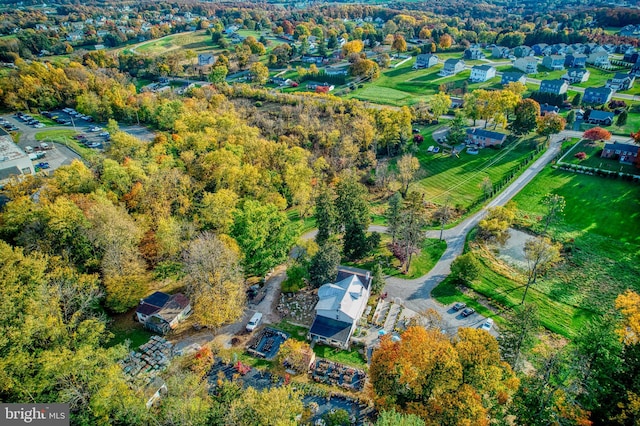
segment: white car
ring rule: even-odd
[[[260,323],[262,319],[263,314],[259,312],[256,312],[252,317],[248,323],[246,327],[246,330],[250,332],[254,330]]]
[[[491,318],[487,318],[485,322],[479,327],[479,329],[487,331],[489,331],[492,329],[494,322],[495,321]]]
[[[97,126],[94,126],[89,129],[90,132],[98,132],[102,130],[102,128]]]

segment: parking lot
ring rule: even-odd
[[[66,108],[62,110],[42,111],[40,115],[19,112],[0,116],[0,125],[9,132],[17,132],[19,136],[18,145],[29,154],[36,168],[54,170],[62,165],[70,164],[73,159],[81,159],[80,155],[64,145],[65,137],[54,137],[37,140],[36,135],[42,132],[68,129],[77,133],[72,136],[79,144],[91,149],[102,150],[108,148],[110,136],[100,123],[94,123],[92,118],[83,115],[70,108]],[[151,141],[156,135],[144,126],[134,125],[132,126],[121,126],[119,129],[145,141]],[[44,142],[50,145],[49,149],[41,149],[40,144]]]

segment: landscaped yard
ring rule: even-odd
[[[441,152],[434,154],[427,151],[428,146],[433,145],[432,137],[427,137],[422,144],[417,156],[427,176],[411,187],[426,194],[426,200],[441,204],[448,200],[454,206],[467,209],[483,196],[481,185],[484,178],[488,177],[494,185],[498,183],[512,172],[522,160],[534,152],[529,139],[520,140],[507,145],[499,150],[488,148],[481,149],[477,155],[468,154],[465,149],[458,157]]]
[[[383,268],[384,273],[387,275],[405,279],[413,279],[424,275],[433,268],[446,249],[446,242],[435,239],[425,239],[419,253],[413,256],[408,274],[403,274],[400,269],[400,262],[392,253],[387,246],[391,241],[391,237],[383,233],[380,245],[376,251],[370,256],[356,262],[343,261],[343,264],[371,271],[376,264],[380,264]]]
[[[605,142],[598,141],[594,142],[587,140],[581,140],[571,151],[571,152],[562,159],[562,163],[576,164],[587,167],[595,168],[603,170],[635,174],[640,174],[640,170],[635,165],[621,164],[618,160],[600,157],[603,150]],[[587,156],[584,160],[579,160],[575,155],[580,152],[584,152]]]
[[[357,347],[348,351],[342,350],[327,346],[319,345],[315,345],[313,350],[316,356],[336,362],[341,363],[360,368],[366,368],[367,366],[363,356],[358,351]]]

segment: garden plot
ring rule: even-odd
[[[312,377],[314,381],[341,387],[352,390],[360,391],[363,388],[366,380],[366,374],[361,370],[338,363],[331,362],[325,359],[319,359],[315,361],[312,372]]]
[[[268,327],[263,329],[253,341],[247,349],[247,352],[253,356],[260,358],[264,358],[271,361],[277,354],[281,346],[290,336],[286,333]]]

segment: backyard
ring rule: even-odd
[[[603,170],[633,174],[640,174],[640,172],[636,166],[632,164],[621,164],[618,159],[600,157],[606,142],[599,141],[581,140],[562,160],[563,163],[574,164]],[[574,155],[581,152],[587,154],[585,159],[581,160]]]
[[[542,141],[534,137],[522,139],[510,143],[498,150],[490,148],[480,149],[477,155],[468,154],[465,150],[456,157],[442,152],[434,153],[427,152],[427,146],[434,145],[433,138],[430,134],[422,144],[417,155],[422,168],[427,175],[412,187],[426,194],[426,199],[440,205],[449,200],[453,205],[465,210],[471,207],[483,197],[482,183],[485,178],[489,178],[494,186],[512,173],[523,160],[534,153],[532,145]]]

